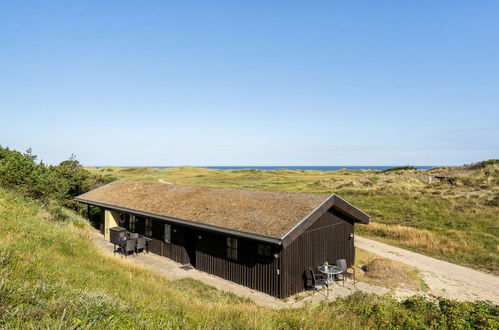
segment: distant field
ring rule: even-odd
[[[335,193],[345,198],[371,215],[372,223],[367,226],[357,225],[357,232],[363,235],[449,261],[478,268],[499,274],[499,165],[495,163],[481,166],[398,171],[352,170],[325,171],[281,170],[264,171],[260,170],[219,170],[190,167],[178,167],[162,169],[150,168],[120,168],[116,167],[86,168],[94,173],[98,173],[110,179],[130,180],[219,187],[231,187],[279,191],[322,193]],[[430,175],[433,179],[428,184]]]

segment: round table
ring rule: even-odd
[[[336,276],[342,272],[342,269],[338,266],[333,265],[329,265],[327,266],[319,266],[318,269],[320,272],[326,274],[328,282],[329,281],[334,281]]]

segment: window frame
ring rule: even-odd
[[[267,244],[258,243],[257,248],[257,256],[260,258],[268,259],[272,257],[272,246]]]
[[[129,230],[130,232],[134,232],[135,234],[136,230],[136,217],[132,215],[130,216],[129,225]]]
[[[148,218],[145,218],[144,229],[144,235],[148,237],[152,237],[152,219]]]
[[[171,237],[172,229],[170,224],[164,224],[163,233],[163,241],[168,244],[171,244]],[[166,230],[168,227],[168,231]],[[168,235],[168,239],[167,237]]]
[[[233,237],[227,236],[226,241],[226,256],[228,260],[237,261],[238,259],[238,239]]]

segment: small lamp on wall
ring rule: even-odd
[[[354,238],[354,234],[352,233],[349,234],[349,239],[353,239]]]

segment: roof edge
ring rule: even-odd
[[[113,184],[117,182],[123,182],[123,180],[114,180],[110,182],[108,182],[90,190],[79,195],[74,197],[73,200],[77,201],[78,199],[82,199],[81,196],[83,196],[88,193],[93,191],[98,190],[109,185]]]
[[[365,224],[369,224],[370,216],[337,195],[333,193],[299,222],[294,226],[281,238],[283,246],[284,247],[288,246],[293,241],[305,230],[305,226],[317,220],[324,212],[333,207],[338,209],[350,217],[355,221],[364,223]]]
[[[230,229],[212,225],[202,224],[197,222],[165,216],[133,209],[87,200],[77,197],[76,196],[73,200],[77,202],[89,205],[93,205],[109,209],[130,213],[136,215],[158,219],[195,228],[232,235],[260,241],[263,242],[272,244],[281,245],[283,241],[279,238],[265,236],[247,232]]]
[[[283,243],[283,247],[284,247],[290,244],[301,232],[298,232],[298,229],[306,223],[310,222],[317,214],[317,218],[325,211],[323,210],[330,208],[334,202],[334,198],[335,194],[331,194],[326,199],[307,215],[299,222],[288,231],[281,239]]]
[[[370,222],[371,216],[361,210],[360,209],[349,202],[337,195],[335,195],[335,201],[334,205],[338,207],[341,211],[343,211],[353,218],[354,220],[367,224]]]

